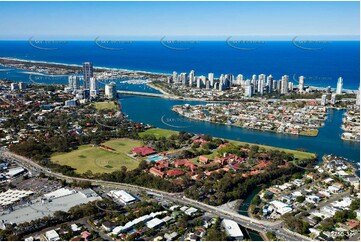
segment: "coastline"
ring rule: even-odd
[[[99,71],[103,70],[108,71],[122,71],[132,73],[149,75],[153,75],[162,77],[171,75],[171,73],[170,73],[151,71],[138,70],[121,68],[108,67],[98,66],[94,66],[94,69]],[[72,64],[56,62],[45,61],[31,60],[23,59],[8,57],[0,57],[0,60],[16,61],[20,62],[37,64],[54,65],[62,66],[67,67],[72,67],[79,68],[83,66],[80,64]],[[309,85],[310,88],[318,89],[323,90],[327,88],[327,86],[323,87]],[[349,92],[356,92],[359,90],[357,89],[346,89],[345,87],[344,91],[348,93]]]
[[[54,65],[66,67],[73,67],[80,68],[83,66],[80,64],[74,64],[55,62],[43,61],[14,58],[8,57],[0,57],[0,60],[14,61],[28,63],[37,64]],[[151,72],[139,70],[135,70],[120,68],[105,67],[99,66],[94,66],[94,69],[100,71],[104,70],[109,71],[121,71],[140,74],[156,75],[161,76],[169,75],[171,74],[163,73]]]

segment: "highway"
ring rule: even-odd
[[[0,155],[9,158],[13,159],[26,168],[34,173],[42,172],[49,176],[70,181],[88,181],[95,185],[106,187],[117,188],[117,189],[121,188],[129,190],[138,191],[136,192],[143,191],[161,197],[164,199],[185,205],[194,207],[220,217],[230,219],[235,221],[244,227],[260,232],[265,232],[270,231],[274,232],[279,239],[292,241],[311,240],[310,238],[288,230],[283,227],[283,222],[281,221],[276,222],[262,221],[239,214],[238,213],[229,211],[190,199],[183,196],[183,193],[170,193],[153,189],[143,187],[129,184],[83,178],[71,177],[63,175],[64,174],[55,173],[31,160],[25,157],[20,156],[3,149],[2,153]]]

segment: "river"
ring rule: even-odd
[[[342,131],[340,127],[342,123],[342,117],[346,110],[328,109],[328,116],[324,126],[320,128],[318,136],[314,137],[299,136],[260,131],[201,121],[187,119],[173,112],[171,109],[173,105],[180,105],[188,103],[193,105],[198,104],[205,104],[205,102],[197,101],[172,100],[153,97],[123,95],[120,98],[123,112],[127,114],[131,120],[148,124],[161,128],[188,132],[209,134],[215,137],[218,137],[278,147],[292,149],[302,148],[309,152],[317,153],[320,157],[325,154],[332,154],[346,157],[356,163],[360,161],[360,144],[356,142],[344,141],[340,138]]]

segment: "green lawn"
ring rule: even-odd
[[[104,102],[96,102],[95,104],[95,108],[98,110],[119,110],[118,105],[117,105],[112,101],[106,101]]]
[[[252,145],[257,145],[266,149],[273,149],[283,151],[294,154],[295,158],[297,158],[301,160],[303,159],[314,158],[315,154],[313,153],[305,152],[294,150],[288,149],[269,146],[263,145],[254,144],[250,143],[232,140],[228,140],[230,142],[237,145],[243,145],[247,144]],[[177,134],[178,132],[170,130],[163,129],[157,128],[153,128],[141,133],[139,133],[140,138],[141,137],[145,134],[152,134],[156,136],[158,138],[163,136],[165,137],[169,137],[173,134]],[[205,156],[211,159],[214,159],[217,153],[217,149],[216,151],[209,155]],[[194,161],[192,162],[199,163],[195,161],[199,158],[195,158],[190,160]]]
[[[309,136],[310,136],[314,137],[318,135],[318,130],[316,129],[310,129],[312,130],[302,131],[301,130],[300,135]]]
[[[174,134],[178,134],[178,132],[176,131],[169,130],[157,128],[151,128],[153,129],[149,129],[143,132],[139,133],[140,138],[141,137],[147,134],[151,134],[158,138],[161,137],[165,137],[167,138]]]
[[[78,150],[66,153],[56,154],[51,157],[52,161],[62,165],[67,165],[75,168],[77,173],[83,173],[90,169],[94,173],[107,173],[119,170],[122,166],[126,166],[128,170],[132,170],[138,167],[139,161],[127,155],[133,147],[140,146],[142,145],[141,141],[123,138],[121,139],[116,139],[108,141],[103,144],[112,148],[116,151],[109,151],[102,148],[96,147],[91,146],[93,145],[86,145],[80,146]]]
[[[257,146],[265,148],[267,150],[272,149],[287,152],[285,153],[290,153],[294,154],[294,157],[300,159],[300,160],[305,159],[314,158],[316,154],[312,153],[295,150],[288,149],[275,147],[263,145],[249,143],[245,142],[230,140],[230,143],[232,143],[236,145],[243,145],[247,144],[252,145],[257,145]]]

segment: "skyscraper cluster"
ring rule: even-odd
[[[83,76],[76,75],[72,75],[68,77],[68,87],[66,87],[66,92],[71,92],[75,94],[77,99],[89,99],[98,97],[99,93],[98,80],[94,75],[93,64],[90,62],[84,62],[82,68]],[[105,96],[112,99],[116,97],[116,87],[115,83],[110,83],[105,86]],[[80,83],[81,77],[83,80],[83,84],[81,87]]]
[[[289,81],[289,76],[286,75],[282,76],[281,80],[274,80],[273,76],[271,75],[266,76],[265,74],[256,75],[254,74],[251,79],[244,79],[244,75],[240,74],[235,78],[232,74],[221,74],[219,78],[215,80],[214,73],[209,73],[207,77],[205,76],[196,76],[194,69],[188,74],[184,72],[179,74],[174,71],[172,75],[168,79],[168,83],[174,83],[181,86],[202,89],[209,89],[220,90],[220,91],[229,89],[233,86],[241,86],[244,91],[244,95],[249,97],[256,94],[263,95],[266,93],[278,92],[282,94],[286,94],[294,89],[293,83]],[[302,93],[304,89],[304,77],[300,75],[300,82],[298,88]]]

